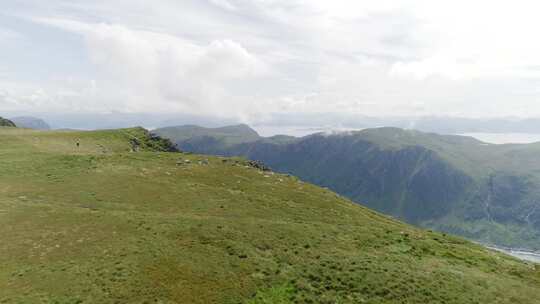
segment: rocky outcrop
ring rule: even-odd
[[[0,117],[0,127],[16,127],[15,123],[10,120]]]

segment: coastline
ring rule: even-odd
[[[483,244],[486,248],[497,251],[502,252],[517,258],[523,260],[536,263],[540,263],[540,252],[529,251],[524,249],[506,248]]]

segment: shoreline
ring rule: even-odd
[[[539,263],[540,263],[540,252],[530,251],[523,249],[507,248],[490,245],[483,244],[486,248],[504,253],[505,253],[519,259],[532,262]]]

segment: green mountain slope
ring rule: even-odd
[[[141,128],[110,131],[82,132],[48,132],[6,128],[0,130],[0,297],[0,303],[538,303],[540,299],[540,271],[536,265],[525,263],[457,238],[417,229],[354,204],[329,191],[288,176],[260,171],[241,160],[161,152],[170,148]]]
[[[0,127],[16,127],[16,125],[10,120],[0,117]]]
[[[256,141],[262,138],[252,129],[246,125],[239,125],[216,128],[207,128],[191,125],[185,125],[187,126],[168,127],[155,130],[153,132],[159,135],[170,139],[175,142],[180,141],[191,141],[196,142],[199,147],[203,147],[206,149],[210,149],[215,146],[220,147]]]
[[[464,236],[483,242],[505,246],[540,249],[540,148],[540,144],[518,145],[493,145],[484,143],[469,137],[441,135],[391,128],[380,128],[339,134],[318,134],[288,141],[284,143],[276,143],[265,139],[233,145],[215,145],[211,151],[198,145],[196,140],[190,139],[176,141],[180,148],[190,152],[241,156],[262,161],[277,171],[291,173],[315,184],[329,188],[369,207],[397,217],[411,223]]]

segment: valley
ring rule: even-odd
[[[484,243],[507,247],[527,248],[533,250],[540,250],[540,214],[538,206],[540,199],[540,163],[537,156],[540,151],[540,143],[495,145],[482,142],[471,137],[438,134],[392,128],[381,128],[350,132],[320,133],[303,137],[278,136],[270,137],[257,137],[247,125],[240,125],[224,129],[208,129],[191,126],[189,135],[183,127],[158,129],[156,133],[174,141],[181,150],[197,153],[231,156],[240,156],[261,161],[277,171],[295,175],[305,180],[334,191],[368,207],[422,227],[459,235]]]

